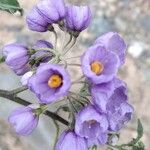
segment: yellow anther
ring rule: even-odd
[[[101,74],[104,68],[103,64],[99,61],[93,61],[95,62],[91,63],[91,70],[97,75]]]
[[[62,78],[58,75],[53,75],[49,78],[48,82],[48,86],[52,88],[59,88],[57,87],[61,86],[62,82]]]

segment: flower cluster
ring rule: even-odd
[[[91,17],[92,17],[90,9],[88,6],[76,6],[68,5],[66,6],[63,0],[57,0],[57,2],[54,0],[42,0],[44,1],[40,1],[31,11],[28,15],[26,20],[29,28],[30,29],[34,31],[40,32],[53,31],[53,29],[54,31],[53,24],[58,24],[62,30],[66,30],[71,34],[75,36],[78,36],[80,32],[87,28],[91,21]]]
[[[77,83],[84,84],[80,91],[76,93],[71,91],[71,87],[73,83],[67,69],[67,62],[65,58],[66,53],[72,48],[72,37],[66,45],[64,45],[61,53],[55,42],[55,46],[44,40],[40,40],[30,47],[15,43],[7,45],[3,48],[3,52],[7,65],[18,75],[22,75],[21,83],[38,96],[39,105],[31,105],[19,108],[12,112],[9,118],[9,121],[12,125],[17,133],[23,135],[29,135],[35,128],[37,126],[40,114],[44,113],[48,105],[57,101],[62,100],[66,103],[67,110],[70,115],[68,129],[63,132],[57,142],[56,146],[56,150],[82,150],[87,150],[95,145],[99,146],[104,145],[108,142],[109,133],[113,132],[117,132],[132,118],[133,108],[128,102],[127,89],[126,83],[117,77],[118,70],[125,62],[126,44],[119,34],[115,32],[109,32],[96,39],[92,46],[87,49],[81,57],[81,68],[84,76]],[[27,24],[30,30],[40,32],[52,31],[56,34],[54,24],[59,26],[62,31],[68,34],[75,39],[79,36],[79,33],[88,27],[91,21],[92,16],[90,8],[87,6],[78,6],[66,5],[63,0],[41,0],[29,13],[26,18]]]

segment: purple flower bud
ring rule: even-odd
[[[33,113],[32,110],[32,105],[27,106],[29,107],[22,107],[18,108],[11,113],[8,119],[9,123],[12,125],[15,130],[17,134],[24,135],[24,136],[27,135],[31,134],[36,127],[38,123],[39,118],[38,117],[38,116]]]
[[[67,6],[67,10],[66,23],[67,28],[74,31],[80,32],[88,27],[91,21],[92,16],[90,8],[87,6]]]
[[[117,56],[114,52],[111,51],[107,51],[103,46],[99,45],[94,45],[88,49],[84,54],[81,59],[82,67],[82,69],[84,74],[92,83],[97,84],[105,83],[112,80],[116,75],[118,70],[119,64],[119,60]]]
[[[83,137],[87,138],[89,145],[92,145],[94,143],[98,143],[96,142],[97,140],[99,141],[98,145],[104,144],[103,141],[104,133],[106,136],[106,133],[108,129],[108,123],[107,119],[105,115],[101,114],[92,106],[89,106],[84,108],[77,114],[76,118],[75,129],[76,134],[82,137]],[[107,142],[106,138],[104,138],[105,143]],[[102,143],[100,142],[101,140],[102,142]]]
[[[42,64],[42,65],[38,67],[36,74],[34,75],[29,79],[28,86],[38,97],[39,98],[41,103],[50,103],[54,102],[60,98],[67,95],[69,89],[71,85],[70,77],[68,73],[63,67],[59,65],[49,64]]]
[[[105,45],[103,46],[107,49],[105,50],[109,50],[115,52],[118,56],[120,61],[120,65],[124,64],[125,60],[125,54],[127,46],[126,45],[124,41],[121,36],[117,34],[119,33],[113,32],[109,32],[105,34],[104,34],[98,38],[97,39],[95,42],[95,44],[100,44]]]
[[[3,53],[6,58],[5,60],[7,65],[9,65],[12,70],[18,75],[22,75],[28,71],[29,69],[29,67],[27,63],[28,63],[29,57],[28,52],[28,48],[25,46],[18,44],[14,43],[12,44],[6,45],[3,49]]]
[[[55,150],[71,150],[69,149],[74,150],[88,150],[87,143],[85,139],[85,138],[80,137],[77,135],[72,131],[66,131],[62,133],[56,145],[56,146]]]
[[[27,24],[30,30],[31,30],[39,32],[43,32],[47,31],[49,27],[49,23],[44,19],[42,15],[40,15],[36,6],[29,12],[29,13],[26,18]]]
[[[44,40],[38,40],[33,47],[33,49],[36,49],[34,50],[38,49],[43,48],[43,50],[40,50],[35,53],[31,56],[31,59],[37,60],[38,58],[40,61],[34,65],[36,65],[36,67],[40,65],[40,63],[45,63],[51,60],[53,56],[53,55],[50,51],[46,50],[44,50],[44,48],[48,48],[52,49],[53,47],[54,46],[50,43]]]
[[[57,23],[63,19],[65,18],[66,14],[66,10],[65,5],[63,0],[44,0],[40,1],[37,5],[38,11],[45,20],[50,24]]]
[[[47,41],[43,40],[38,40],[33,47],[34,49],[43,48],[53,48],[53,45]]]
[[[29,65],[28,64],[24,66],[21,67],[23,68],[16,69],[11,67],[11,68],[15,73],[16,74],[19,76],[24,75],[24,73],[28,72],[30,69]]]

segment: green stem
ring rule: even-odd
[[[11,91],[9,91],[13,94],[17,94],[22,92],[28,89],[26,86],[22,86],[22,87],[17,88]]]
[[[74,111],[72,110],[74,110],[73,106],[70,101],[69,97],[67,97],[69,110],[70,112],[71,117],[70,128],[73,129],[74,127],[75,122],[75,118]],[[70,118],[70,117],[69,116],[69,118]]]
[[[73,47],[75,45],[77,38],[74,37],[73,40],[73,42],[69,48],[67,49],[66,50],[63,54],[63,56],[67,54]]]
[[[64,49],[69,45],[72,40],[73,37],[70,33],[70,37],[69,40],[65,45],[63,48]]]
[[[29,102],[13,94],[9,91],[5,90],[0,90],[0,97],[1,97],[5,98],[9,100],[25,106],[27,106],[31,104],[33,104]],[[63,118],[56,114],[50,111],[46,110],[43,114],[49,117],[51,117],[51,118],[56,120],[67,126],[69,125],[69,122]]]
[[[56,51],[57,47],[57,42],[58,38],[57,33],[54,29],[53,31],[55,38],[55,44],[54,48]]]
[[[88,102],[90,102],[88,98],[84,96],[80,95],[82,94],[71,92],[73,91],[69,91],[69,93],[83,98],[84,99]]]
[[[69,103],[70,103],[72,108],[73,108],[74,112],[76,112],[77,114],[78,111],[72,102],[70,98],[71,97],[68,97]]]
[[[49,48],[38,48],[34,50],[37,50],[35,51],[45,50],[49,51],[54,54],[56,55],[57,53],[57,51],[53,49]]]
[[[77,99],[74,97],[70,95],[71,98],[78,102],[83,106],[84,106],[84,102],[83,102],[78,99]]]
[[[55,139],[54,148],[55,149],[59,135],[60,129],[58,124],[56,120],[53,119],[54,124],[56,128],[56,135]]]
[[[120,150],[128,150],[122,147],[123,146],[116,145],[112,146],[114,145],[106,145],[109,147],[113,149]]]

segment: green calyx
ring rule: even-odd
[[[54,31],[54,27],[50,24],[48,27],[49,32],[50,31]]]
[[[0,58],[0,63],[6,62],[5,61],[5,57],[3,56],[1,57]]]
[[[30,56],[36,53],[36,50],[31,48],[30,50],[29,48],[29,52],[28,52]]]
[[[68,30],[69,34],[70,34],[74,37],[77,38],[79,36],[80,32],[71,30]]]
[[[38,116],[39,116],[49,107],[46,105],[42,105],[38,108],[33,110],[33,113]]]

